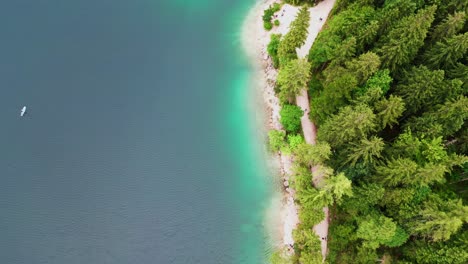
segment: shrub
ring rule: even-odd
[[[264,22],[271,22],[271,19],[274,14],[274,12],[272,8],[271,7],[269,8],[264,10],[264,14],[262,18]]]
[[[279,64],[279,58],[277,53],[280,42],[281,36],[281,34],[272,34],[270,38],[270,42],[267,47],[267,52],[271,57],[273,62],[273,66],[276,68],[278,68]]]
[[[300,131],[301,127],[301,122],[300,118],[302,117],[303,113],[303,112],[298,106],[285,104],[282,108],[280,112],[281,118],[280,117],[280,122],[288,133],[296,134]]]
[[[263,27],[264,25],[264,29],[269,31],[270,30],[274,27],[273,26],[271,22],[269,20],[268,22],[264,22]]]
[[[298,146],[305,142],[304,141],[303,137],[301,135],[297,134],[298,135],[288,135],[288,143],[290,147],[290,150],[293,151],[298,147],[296,146]]]
[[[274,3],[272,7],[270,7],[273,11],[274,13],[279,11],[281,8],[281,4],[277,3]]]
[[[278,20],[274,20],[274,24],[275,26],[279,26],[280,25],[280,21]]]
[[[285,144],[285,137],[286,135],[284,131],[275,130],[271,130],[268,135],[269,137],[269,144],[270,150],[275,151],[279,151]]]

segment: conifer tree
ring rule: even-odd
[[[462,128],[468,118],[468,98],[464,96],[461,96],[456,99],[447,101],[444,105],[440,106],[437,110],[425,113],[421,116],[410,120],[407,125],[411,130],[416,132],[417,134],[429,136],[441,136],[446,137],[453,134]]]
[[[398,159],[387,161],[386,165],[379,166],[376,168],[377,174],[379,178],[386,186],[393,187],[405,184],[405,185],[413,183],[413,178],[417,171],[418,167],[417,163],[410,159],[406,158],[398,158]]]
[[[297,58],[296,48],[300,47],[304,44],[308,34],[308,30],[310,19],[310,14],[307,6],[303,6],[299,11],[294,21],[291,23],[289,31],[285,35],[281,41],[278,48],[278,54],[280,61],[280,65],[285,65],[289,61],[293,59]]]
[[[406,16],[412,14],[416,9],[416,5],[413,1],[401,0],[397,0],[393,1],[386,1],[384,6],[379,13],[378,17],[379,23],[379,28],[378,35],[383,36],[387,35],[389,31],[393,28],[395,24],[402,20]]]
[[[366,136],[369,132],[374,131],[376,118],[375,115],[369,107],[365,105],[358,105],[353,108],[349,106],[345,107],[336,115],[330,118],[320,129],[318,133],[318,138],[327,142],[333,147],[337,147],[347,142],[351,142]]]
[[[464,64],[460,63],[457,63],[454,67],[447,72],[447,73],[450,78],[455,78],[459,79],[462,83],[462,90],[467,91],[468,91],[468,66]]]
[[[411,70],[405,73],[403,79],[396,87],[396,93],[402,97],[405,103],[406,108],[409,113],[413,114],[420,110],[438,103],[442,98],[438,96],[442,94],[441,87],[444,87],[444,71],[441,70],[431,71],[426,66],[412,67]]]
[[[430,201],[425,204],[425,209],[420,212],[417,218],[413,221],[412,230],[421,235],[428,238],[433,241],[446,241],[461,228],[464,223],[468,222],[468,207],[463,205],[461,200],[453,200],[443,201],[440,199]]]
[[[377,102],[374,107],[377,112],[377,116],[380,122],[380,128],[384,128],[388,125],[391,129],[394,124],[398,124],[398,118],[401,116],[405,109],[405,105],[402,98],[394,95],[390,95],[389,99],[385,98]]]
[[[346,63],[347,69],[355,74],[358,81],[358,84],[362,84],[366,82],[370,76],[371,76],[379,69],[380,63],[380,59],[378,55],[372,52],[368,52],[361,55],[356,59],[353,60]]]
[[[457,62],[460,59],[465,55],[468,49],[468,32],[460,35],[456,35],[452,37],[436,43],[435,45],[424,54],[424,63],[434,69],[438,68],[442,68],[447,69],[452,68]]]
[[[311,145],[306,143],[300,144],[296,149],[294,153],[295,155],[295,159],[301,164],[311,167],[320,164],[329,159],[331,155],[331,148],[326,142],[320,142],[315,145]]]
[[[416,55],[420,47],[424,45],[424,40],[434,18],[434,13],[436,9],[436,6],[431,6],[418,12],[417,14],[406,17],[394,28],[389,33],[387,37],[382,41],[382,45],[377,51],[382,60],[382,66],[388,68],[393,71],[399,66],[409,63]]]
[[[277,81],[278,85],[280,85],[280,94],[279,96],[282,101],[291,101],[302,90],[307,87],[307,82],[310,77],[310,64],[304,59],[296,59],[289,62],[281,68],[278,74]]]
[[[334,64],[342,64],[347,61],[353,57],[354,57],[356,50],[356,38],[354,37],[350,37],[342,42],[341,44],[334,49],[331,55],[330,59],[332,59]]]
[[[453,15],[449,15],[445,20],[436,26],[431,34],[431,41],[434,43],[441,41],[447,38],[451,37],[458,33],[463,27],[465,23],[465,12],[455,12]]]
[[[361,50],[373,43],[377,36],[378,32],[380,26],[378,21],[376,20],[372,20],[372,21],[358,32],[357,38],[357,42],[358,46]]]
[[[358,143],[353,143],[350,149],[350,153],[348,157],[348,161],[351,165],[355,165],[358,160],[362,160],[364,164],[374,163],[378,158],[381,158],[381,153],[384,147],[384,143],[382,139],[375,136],[369,139],[365,138]]]

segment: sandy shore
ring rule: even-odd
[[[267,114],[267,125],[268,130],[273,129],[281,130],[282,127],[279,121],[281,108],[278,99],[275,95],[274,90],[274,86],[278,71],[273,68],[271,60],[266,52],[266,48],[270,40],[270,34],[275,33],[286,33],[290,24],[294,19],[298,8],[287,5],[285,6],[286,10],[283,16],[278,16],[281,25],[268,32],[263,29],[263,22],[261,18],[263,14],[263,10],[272,4],[280,1],[272,0],[264,0],[258,2],[255,7],[251,10],[244,24],[242,34],[242,44],[247,54],[254,69],[253,82],[255,89],[261,89],[262,96],[264,100]],[[279,237],[281,240],[278,246],[295,244],[291,233],[299,222],[298,218],[297,207],[294,201],[294,191],[288,186],[289,178],[291,171],[292,161],[290,156],[279,153],[276,156],[285,190],[280,204],[281,208],[272,208],[275,212],[268,215],[279,217],[278,226],[274,228],[274,232],[279,232],[273,237]],[[282,10],[277,13],[282,14]]]
[[[276,13],[276,17],[280,22],[280,26],[274,28],[268,32],[263,29],[263,22],[261,18],[264,10],[279,0],[260,0],[250,12],[243,26],[242,35],[242,44],[254,68],[253,84],[255,89],[260,89],[265,103],[267,117],[267,129],[283,130],[279,121],[280,117],[280,108],[279,100],[275,95],[274,90],[274,86],[277,75],[277,70],[273,68],[271,60],[266,52],[266,48],[270,40],[270,35],[280,33],[284,35],[288,32],[290,24],[295,18],[299,8],[289,5],[283,5],[282,9]],[[281,208],[277,210],[280,218],[279,222],[280,228],[274,228],[274,231],[281,233],[273,237],[280,237],[282,242],[278,245],[286,246],[295,244],[291,233],[296,227],[299,222],[298,215],[298,208],[294,201],[295,194],[293,189],[289,187],[288,183],[291,175],[292,161],[291,156],[278,153],[276,157],[278,161],[280,173],[284,187],[284,196],[282,199]],[[336,0],[325,0],[318,5],[309,9],[311,18],[308,37],[305,43],[301,48],[297,50],[299,57],[306,57],[310,48],[323,25]],[[304,135],[308,144],[315,144],[315,135],[316,130],[314,125],[305,114],[301,120],[305,128]],[[327,218],[318,225],[314,227],[314,231],[321,237],[326,237],[328,233],[328,223]],[[309,112],[309,102],[306,92],[298,96],[298,105]],[[322,254],[324,259],[327,251],[326,241],[322,240]],[[328,208],[324,208],[326,214],[328,217]]]

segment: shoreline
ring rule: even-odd
[[[264,10],[274,3],[281,3],[281,0],[259,0],[250,11],[242,26],[242,45],[250,63],[253,67],[253,88],[262,94],[265,112],[267,116],[265,126],[268,130],[283,130],[279,121],[281,108],[279,100],[276,96],[274,89],[278,70],[273,67],[273,63],[266,50],[271,34],[280,34],[285,35],[289,30],[289,26],[295,19],[300,7],[284,4],[274,17],[281,23],[268,32],[263,27],[263,22],[261,18]],[[299,223],[298,211],[299,209],[295,202],[295,191],[289,185],[289,180],[292,174],[292,167],[293,163],[292,156],[285,155],[279,151],[275,154],[268,154],[278,165],[273,175],[281,177],[282,191],[281,208],[275,208],[280,227],[270,227],[272,237],[281,237],[277,243],[280,250],[284,250],[287,255],[294,255],[293,247],[294,241],[292,233]],[[298,58],[306,58],[315,39],[321,30],[335,4],[336,0],[327,0],[309,8],[311,20],[308,29],[308,35],[303,46],[297,49]],[[297,105],[306,111],[301,121],[305,141],[309,144],[316,145],[316,127],[306,114],[310,111],[308,93],[304,90],[300,95],[296,96]],[[328,207],[323,207],[325,218],[318,224],[313,227],[314,233],[319,237],[328,237],[329,214]],[[321,239],[321,250],[324,261],[328,251],[327,240]],[[322,181],[322,176],[314,177],[313,181],[316,186]],[[268,212],[269,216],[273,212]]]
[[[241,34],[241,44],[251,66],[253,71],[250,84],[255,91],[261,93],[263,103],[262,107],[266,113],[264,125],[268,131],[273,129],[278,130],[283,130],[279,121],[280,117],[280,103],[274,92],[274,85],[278,72],[273,66],[273,62],[266,52],[266,48],[270,40],[270,35],[277,33],[285,34],[287,32],[289,25],[294,19],[297,12],[298,8],[287,5],[283,6],[282,10],[286,9],[286,15],[278,19],[280,20],[281,24],[270,31],[263,30],[263,22],[261,18],[263,14],[263,10],[279,0],[259,0],[249,12],[243,24]],[[276,165],[273,173],[275,177],[280,177],[282,186],[279,209],[276,198],[271,203],[273,208],[269,208],[267,215],[274,218],[274,223],[269,228],[271,233],[271,237],[279,239],[273,245],[279,249],[289,248],[287,247],[294,244],[292,232],[299,222],[298,215],[298,208],[294,201],[294,190],[290,188],[288,183],[292,167],[292,157],[279,152],[275,154],[269,153],[268,154]],[[288,250],[291,255],[292,250]]]

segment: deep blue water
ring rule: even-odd
[[[0,118],[2,125],[0,132],[0,263],[133,263],[262,263],[267,245],[262,215],[270,193],[261,156],[261,142],[253,137],[249,111],[244,104],[249,92],[246,86],[249,70],[241,52],[239,42],[239,28],[252,0],[183,1],[159,0],[17,0],[0,2]],[[28,114],[20,119],[19,112],[23,104],[28,106]]]

